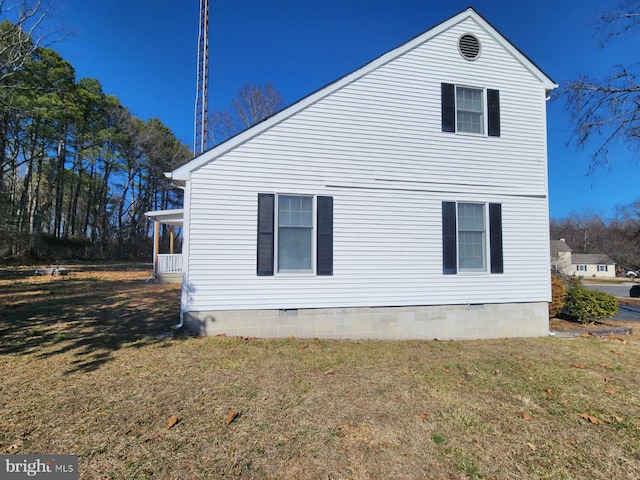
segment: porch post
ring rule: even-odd
[[[158,273],[158,265],[159,243],[159,229],[160,223],[156,218],[154,221],[154,228],[153,251],[153,273],[156,274]]]
[[[174,254],[174,243],[175,227],[172,225],[170,225],[170,254]]]

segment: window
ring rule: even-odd
[[[587,271],[587,266],[585,265],[577,265],[577,271]]]
[[[606,265],[598,265],[597,267],[597,271],[600,272],[607,272],[608,270],[608,266]]]
[[[455,131],[482,134],[484,133],[484,122],[483,91],[479,89],[475,89],[457,86],[456,89],[456,116],[457,122]]]
[[[500,137],[500,99],[498,90],[477,88],[441,83],[442,132],[462,132],[483,135],[486,131],[488,136]]]
[[[277,222],[278,227],[276,238],[278,272],[312,272],[313,197],[304,196],[278,195]]]
[[[492,204],[457,202],[442,202],[443,250],[443,274],[455,274],[459,272],[486,272],[489,265],[490,273],[503,273],[502,218],[502,204]]]
[[[486,266],[485,225],[485,206],[481,204],[462,203],[458,203],[458,266],[460,271],[486,271]]]
[[[312,273],[315,269],[316,275],[333,275],[333,198],[325,196],[258,194],[257,276],[273,276],[274,272],[281,273]]]

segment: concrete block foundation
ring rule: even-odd
[[[383,307],[369,307],[272,310],[247,310],[188,312],[184,314],[185,328],[190,334],[242,336],[273,338],[283,338],[291,336],[299,338],[360,339],[425,339],[458,340],[546,336],[549,332],[548,302],[530,303]]]

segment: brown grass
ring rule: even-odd
[[[179,294],[177,286],[144,283],[148,270],[128,267],[105,271],[76,269],[67,277],[31,277],[28,271],[0,269],[0,453],[50,453],[79,454],[81,479],[163,478],[348,479],[470,478],[531,479],[636,478],[640,467],[640,338],[637,334],[621,337],[561,339],[553,338],[455,342],[419,341],[381,341],[267,340],[228,338],[175,338],[163,336],[177,320]]]

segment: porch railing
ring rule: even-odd
[[[178,273],[182,272],[183,259],[182,254],[159,254],[157,258],[157,274],[170,273]]]

